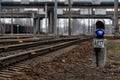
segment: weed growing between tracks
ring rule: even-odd
[[[105,67],[106,68],[101,69],[97,69],[93,67],[92,62],[92,42],[85,42],[80,44],[79,44],[74,48],[67,53],[62,54],[61,56],[54,59],[53,61],[41,63],[38,64],[33,67],[30,68],[32,69],[27,69],[23,70],[23,74],[21,75],[15,75],[13,80],[119,80],[120,78],[120,68],[118,63],[117,62],[114,66],[112,62],[111,64],[109,61],[114,59],[115,58],[114,55],[110,55],[114,53],[111,51],[111,54],[110,51],[111,49],[116,49],[116,47],[111,47],[114,45],[110,42],[109,41],[110,45],[108,45],[108,54],[109,52],[108,57],[110,59]],[[116,70],[117,68],[117,72]]]

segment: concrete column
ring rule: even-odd
[[[114,23],[114,19],[110,19],[112,20],[112,33],[116,32],[115,31]]]
[[[98,49],[97,54],[94,48],[93,61],[95,67],[103,68],[105,66],[106,62],[106,51],[107,53],[106,49],[106,45],[105,48]],[[98,51],[99,51],[99,52],[98,53]]]
[[[41,28],[40,24],[40,20],[41,20],[39,16],[37,19],[36,17],[36,23],[35,26],[36,24],[35,28],[36,26],[35,31],[37,34],[40,34],[40,26]]]
[[[38,34],[40,34],[42,30],[41,29],[41,21],[43,19],[39,17],[38,20]]]
[[[45,7],[45,22],[46,34],[50,33],[48,31],[48,19],[47,21],[48,17],[48,7],[46,2]]]
[[[107,56],[107,49],[106,51],[107,47],[106,48],[107,44],[107,40],[105,39],[103,39],[104,43],[104,47],[102,48],[96,48],[94,47],[93,51],[94,49],[93,54],[93,63],[94,67],[104,68],[103,67],[105,66],[106,62],[107,58],[106,60]],[[93,44],[95,44],[94,41]],[[94,38],[94,40],[95,40],[95,39]]]
[[[36,21],[36,33],[39,34],[39,18],[37,18]]]
[[[40,34],[40,28],[41,30],[40,26],[41,28],[40,23],[40,16],[38,19],[38,34]]]
[[[118,0],[114,0],[114,21],[115,33],[116,35],[119,31],[118,20],[118,3],[119,5]]]
[[[54,34],[56,37],[58,33],[57,30],[58,32],[57,21],[57,9],[58,3],[57,5],[57,0],[55,0],[55,2],[54,6],[55,4],[54,9]]]
[[[68,1],[69,12],[68,16],[69,18],[69,22],[68,31],[68,35],[71,35],[71,9],[72,7],[71,0]]]
[[[13,18],[11,18],[11,34],[15,33],[14,32],[13,22]],[[11,11],[12,14],[10,15],[13,15],[13,12]]]
[[[90,34],[90,19],[88,17],[88,34]],[[90,14],[91,8],[88,9],[88,14]]]
[[[49,11],[48,14],[48,21],[49,19],[48,23],[49,21],[48,30],[51,35],[52,34],[54,33],[54,11]]]
[[[35,36],[36,32],[36,18],[33,18],[33,33]]]

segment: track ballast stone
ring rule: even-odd
[[[32,69],[26,69],[22,70],[23,74],[19,75],[15,75],[13,79],[14,80],[118,80],[120,79],[119,74],[120,74],[119,71],[116,73],[111,72],[109,71],[113,71],[113,67],[111,63],[110,65],[108,61],[107,66],[106,64],[105,68],[100,69],[96,68],[93,67],[92,60],[92,56],[93,50],[92,45],[92,41],[88,41],[90,42],[86,42],[79,44],[74,48],[68,52],[61,55],[62,56],[57,57],[53,60],[49,62],[46,62],[40,63],[32,67],[30,68]],[[112,73],[114,74],[111,74]]]

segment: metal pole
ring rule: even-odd
[[[1,1],[3,0],[0,0],[0,13],[2,11],[1,6],[2,8],[1,4]]]
[[[34,25],[34,37],[36,34],[36,18],[34,17],[33,19],[34,23],[33,21]]]
[[[32,18],[30,18],[30,34],[34,33],[32,31],[33,28],[32,23]]]
[[[29,18],[26,18],[28,23],[26,26],[27,26],[26,29],[27,29],[26,32],[28,35],[28,30],[29,22]]]
[[[71,11],[72,5],[71,4],[71,0],[69,0],[68,4],[69,3],[68,5],[69,9],[69,20],[68,31],[68,35],[71,35]]]
[[[58,24],[57,27],[57,34],[59,35],[60,30],[59,25],[59,19],[57,19]]]
[[[119,31],[118,22],[118,0],[114,0],[114,21],[115,33],[116,35]]]
[[[29,29],[29,35],[31,32],[30,33],[31,29],[31,18],[29,18],[29,27],[28,31]]]
[[[91,30],[92,28],[92,19],[90,19],[90,34],[92,34]]]
[[[90,34],[90,19],[88,19],[88,34]],[[89,16],[90,14],[91,9],[89,7],[88,12]]]
[[[55,0],[55,4],[54,13],[54,35],[57,35],[57,0]]]
[[[13,34],[13,12],[11,8],[11,14],[12,12],[11,17],[12,17],[11,20],[11,34]]]
[[[33,34],[35,38],[36,32],[35,28],[36,30],[36,24],[35,15],[36,14],[32,13],[32,17],[33,25]]]
[[[1,17],[0,18],[0,32],[2,35],[2,28]],[[0,13],[2,10],[1,5],[1,1],[3,0],[0,0]]]
[[[38,20],[39,16],[36,20],[36,34],[38,34]]]
[[[47,21],[48,16],[46,15],[48,14],[47,11],[48,11],[47,6],[47,2],[45,5],[45,13],[46,11],[45,17],[45,21],[46,33],[48,33]]]
[[[17,25],[17,34],[19,34],[19,25]]]
[[[2,34],[5,34],[5,16],[3,16],[3,22],[1,22],[2,24],[1,28],[2,26]],[[2,13],[2,9],[1,7],[1,11]],[[4,13],[2,14],[5,14],[5,10]]]
[[[38,17],[38,34],[40,34],[40,17]]]
[[[4,15],[3,20],[4,21],[2,27],[3,31],[2,29],[4,35],[5,33],[5,17]],[[5,10],[4,13],[5,15]]]

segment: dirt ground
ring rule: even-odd
[[[31,69],[27,69],[20,71],[24,74],[18,75],[13,76],[13,80],[120,80],[120,47],[120,41],[116,41],[112,40],[110,41],[108,41],[107,50],[107,62],[105,67],[101,69],[93,67],[92,60],[92,42],[86,42],[79,44],[74,48],[68,52],[66,53],[62,53],[64,54],[54,59],[53,61],[40,63],[35,65],[34,67],[31,67]]]

